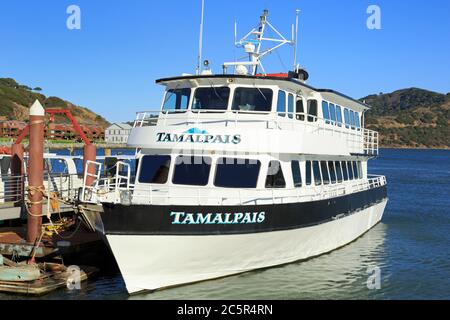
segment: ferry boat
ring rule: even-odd
[[[155,112],[139,112],[127,144],[136,149],[137,172],[134,180],[127,172],[127,164],[118,164],[121,168],[114,181],[102,181],[98,175],[94,185],[84,185],[82,201],[102,204],[101,224],[96,224],[112,250],[130,294],[145,290],[154,290],[217,278],[304,260],[330,252],[354,241],[381,221],[388,199],[386,177],[368,175],[368,161],[378,156],[378,133],[364,128],[364,114],[370,107],[364,103],[332,90],[315,88],[307,84],[308,73],[297,66],[294,71],[286,74],[267,74],[261,62],[266,54],[285,44],[296,45],[296,40],[286,40],[269,22],[266,10],[258,26],[239,42],[249,56],[249,60],[224,63],[222,74],[213,74],[210,69],[201,70],[196,74],[160,79],[155,82],[166,87],[161,108]],[[266,38],[264,34],[271,27],[280,38]],[[263,41],[275,42],[274,48],[262,50]],[[101,164],[89,163],[100,169]]]

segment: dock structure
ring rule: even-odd
[[[23,294],[42,295],[58,288],[65,287],[72,277],[69,265],[79,269],[78,280],[83,281],[98,270],[93,267],[75,267],[82,265],[101,265],[114,261],[101,236],[87,226],[82,217],[76,213],[77,205],[77,187],[70,182],[75,178],[70,175],[55,177],[51,176],[50,167],[45,167],[44,152],[45,114],[64,114],[70,118],[74,127],[85,143],[84,154],[84,163],[96,160],[96,148],[85,135],[68,110],[45,110],[37,100],[30,109],[29,124],[10,150],[10,155],[1,159],[9,161],[10,172],[4,172],[2,162],[2,169],[0,195],[0,292]],[[25,150],[20,141],[29,133],[28,160],[26,169],[24,157]],[[89,184],[94,181],[84,181]],[[67,186],[63,187],[64,182]]]

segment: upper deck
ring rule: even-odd
[[[370,157],[378,155],[378,133],[364,128],[364,112],[370,108],[361,102],[334,91],[314,88],[296,79],[291,78],[227,75],[212,75],[208,76],[187,76],[160,80],[156,82],[167,87],[160,110],[155,111],[139,112],[129,139],[128,144],[136,148],[170,149],[216,150],[257,153],[287,153],[343,155],[356,154]]]

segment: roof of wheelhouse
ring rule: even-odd
[[[191,75],[157,79],[156,84],[165,85],[169,87],[173,86],[176,87],[183,83],[187,86],[192,86],[211,85],[211,80],[214,80],[214,84],[223,85],[227,85],[233,83],[238,79],[240,84],[249,85],[258,83],[262,85],[269,85],[264,83],[265,81],[286,82],[300,87],[304,93],[318,93],[326,100],[340,105],[347,106],[358,111],[365,111],[371,108],[371,107],[363,102],[359,101],[337,91],[329,89],[318,89],[304,83],[298,79],[290,77],[269,76],[238,75],[230,74],[219,74],[215,75]]]

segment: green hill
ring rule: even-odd
[[[366,113],[366,127],[380,132],[381,144],[384,147],[419,148],[450,148],[450,93],[446,95],[417,88],[411,88],[393,92],[388,94],[371,95],[362,99],[373,108]]]
[[[57,97],[47,97],[40,93],[41,88],[31,88],[27,86],[18,84],[14,79],[8,78],[0,78],[0,116],[9,120],[27,120],[28,116],[28,109],[37,98],[45,108],[53,108],[68,109],[80,124],[91,125],[98,125],[104,127],[108,126],[108,122],[101,116],[86,108],[78,106]],[[67,122],[68,120],[64,117],[57,117],[57,122]]]

